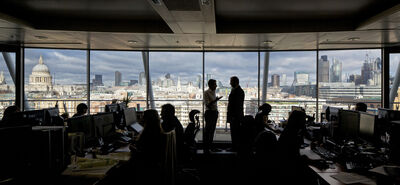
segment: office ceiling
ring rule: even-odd
[[[1,0],[0,4],[0,44],[21,44],[26,47],[85,49],[130,50],[268,50],[299,50],[353,48],[373,48],[400,45],[400,2],[395,0],[220,0],[71,0]]]

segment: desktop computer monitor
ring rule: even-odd
[[[304,109],[302,107],[298,106],[291,106],[291,111],[296,111],[294,110],[299,111],[304,111]]]
[[[127,108],[127,106],[125,102],[122,102],[118,104],[120,112],[121,111],[122,111]]]
[[[92,121],[92,117],[89,115],[86,115],[82,116],[78,116],[70,118],[67,120],[68,126],[67,130],[69,133],[76,132],[83,132],[85,137],[85,139],[84,137],[85,143],[88,143],[95,138],[95,130],[94,125]]]
[[[39,126],[46,125],[47,120],[46,119],[46,115],[45,110],[32,110],[28,111],[25,111],[16,113],[18,114],[16,122],[19,123],[23,123],[28,124],[34,126]]]
[[[338,131],[340,131],[336,134],[333,134],[341,138],[349,139],[353,139],[358,137],[359,130],[359,126],[360,120],[359,122],[360,116],[360,115],[358,111],[345,110],[341,110],[340,112],[339,110],[339,126]]]
[[[336,107],[329,107],[327,111],[330,113],[328,114],[327,112],[326,115],[328,120],[331,121],[338,121],[339,119],[339,112],[344,109]]]
[[[382,119],[387,121],[389,121],[387,122],[394,121],[400,120],[400,111],[394,110],[383,108],[378,108],[378,119]]]
[[[99,138],[106,138],[112,136],[115,132],[114,117],[112,112],[108,112],[110,113],[99,113],[95,115],[92,116],[93,122],[95,129],[96,137]]]
[[[52,126],[63,126],[64,124],[63,120],[60,116],[58,107],[52,107],[54,108],[50,108],[44,109],[46,118],[45,119],[45,125]]]
[[[375,125],[376,117],[375,115],[362,112],[360,112],[359,127],[359,137],[366,140],[371,141],[373,141],[375,132]]]
[[[118,112],[119,110],[119,105],[117,104],[107,104],[109,105],[105,105],[105,112]]]
[[[125,125],[128,129],[129,130],[133,130],[137,133],[140,133],[143,129],[143,128],[138,122],[136,111],[136,109],[134,108],[129,108],[124,110],[124,121]]]

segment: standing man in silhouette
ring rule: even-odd
[[[234,76],[230,78],[230,84],[232,88],[228,99],[227,122],[230,123],[231,136],[232,144],[232,149],[237,152],[239,141],[239,130],[240,124],[244,116],[243,108],[244,96],[245,98],[244,92],[240,86],[238,77]]]
[[[204,93],[204,102],[206,110],[204,115],[205,119],[205,130],[203,136],[204,149],[204,153],[209,153],[213,140],[214,132],[215,132],[216,124],[218,117],[217,101],[221,99],[223,97],[217,97],[215,91],[217,87],[216,80],[212,79],[211,78],[208,82],[208,87],[209,87]]]

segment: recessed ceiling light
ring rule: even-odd
[[[130,44],[136,44],[138,42],[134,40],[128,40],[130,41],[126,41]]]
[[[198,44],[202,44],[206,42],[203,40],[196,40],[195,42]]]
[[[161,5],[161,0],[152,0],[153,3],[157,5]]]
[[[352,37],[347,39],[350,41],[356,41],[361,39],[358,37]]]
[[[268,44],[273,42],[270,40],[266,40],[262,42],[265,44]]]
[[[38,39],[47,39],[49,37],[37,35],[35,37]]]

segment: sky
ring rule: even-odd
[[[82,84],[86,83],[86,50],[36,49],[25,49],[25,81],[27,82],[33,66],[37,64],[40,56],[42,54],[44,62],[49,68],[51,73],[55,79],[56,84]],[[229,86],[229,78],[232,76],[238,76],[242,87],[253,87],[257,86],[257,78],[258,52],[207,52],[205,55],[205,74],[211,74],[214,79],[222,82],[224,86]],[[137,80],[140,72],[144,71],[141,52],[115,51],[91,51],[90,78],[92,82],[95,74],[103,75],[103,82],[107,85],[113,85],[116,71],[122,72],[122,81]],[[150,62],[150,69],[151,79],[155,81],[160,78],[164,78],[165,74],[170,73],[173,80],[177,81],[178,75],[183,83],[190,81],[195,82],[197,76],[202,74],[202,52],[150,52],[149,56]],[[311,82],[316,80],[316,57],[317,53],[314,51],[294,51],[292,52],[270,52],[269,75],[276,74],[286,74],[288,83],[292,83],[295,70],[309,73]],[[334,50],[330,51],[320,51],[319,56],[328,55],[328,58],[331,62],[334,57],[341,61],[343,66],[343,75],[348,74],[361,74],[361,67],[366,57],[366,54],[373,58],[380,57],[380,50]],[[391,55],[391,64],[390,68],[391,74],[393,74],[400,60],[400,54],[395,55]],[[12,82],[4,61],[3,57],[0,57],[0,71],[4,71],[7,82]],[[264,52],[261,52],[260,60],[261,68],[263,70],[264,62]],[[261,78],[264,73],[261,69]]]

